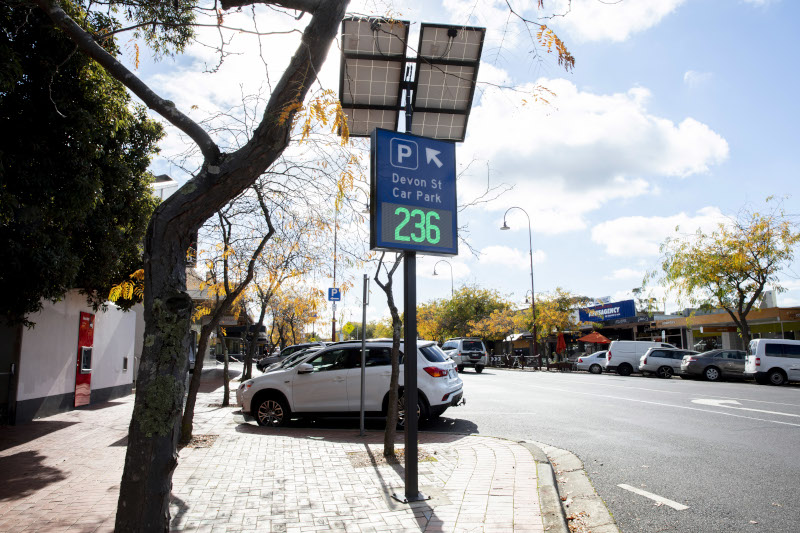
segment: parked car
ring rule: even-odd
[[[750,341],[746,355],[744,376],[754,378],[758,384],[770,384],[778,386],[783,385],[790,381],[800,381],[800,341],[780,339],[755,339]]]
[[[237,399],[244,413],[252,415],[261,426],[282,426],[293,416],[357,416],[360,409],[361,369],[361,340],[331,345],[320,350],[293,366],[277,370],[243,382],[237,391]],[[417,344],[418,417],[421,423],[441,415],[448,407],[457,405],[463,401],[463,383],[456,370],[456,366],[434,342],[419,340]],[[387,411],[391,368],[391,341],[367,341],[366,371],[365,412],[368,416],[385,416]],[[404,373],[401,365],[399,381],[402,388]],[[404,405],[401,397],[399,406],[404,417]]]
[[[478,338],[452,338],[446,340],[441,349],[456,363],[459,372],[463,372],[466,367],[473,367],[477,373],[481,373],[488,364],[488,353],[482,340]]]
[[[589,355],[581,356],[576,361],[575,366],[576,370],[586,370],[594,374],[598,374],[602,373],[603,367],[606,361],[606,355],[607,351],[604,350],[593,353]]]
[[[312,346],[319,346],[324,348],[325,344],[321,342],[313,342],[309,343],[305,343],[293,345],[286,347],[277,354],[273,354],[262,358],[256,364],[257,369],[263,372],[269,366],[274,363],[282,360],[296,352],[303,350]]]
[[[681,367],[684,356],[698,355],[698,351],[668,348],[651,348],[640,358],[639,371],[644,375],[650,375],[654,374],[660,378],[667,379],[671,378],[673,375],[682,373]]]
[[[681,364],[682,377],[690,379],[695,378],[701,378],[711,381],[718,381],[724,378],[742,378],[744,374],[745,362],[745,352],[740,350],[731,350],[715,349],[695,355],[687,355],[683,357]]]
[[[313,346],[297,352],[296,352],[281,360],[273,363],[266,368],[263,372],[270,372],[282,368],[286,368],[297,364],[314,353],[322,349],[322,346]]]
[[[675,349],[676,347],[667,343],[644,341],[630,341],[622,340],[620,341],[612,341],[608,348],[606,357],[605,370],[610,372],[615,371],[622,376],[627,376],[634,372],[639,372],[640,358],[651,348],[671,348]]]

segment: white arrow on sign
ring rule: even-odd
[[[739,410],[785,416],[800,418],[800,415],[796,414],[757,409],[742,407],[736,407],[742,404],[735,400],[702,399],[693,399],[692,403],[717,407],[724,407]]]
[[[437,157],[441,152],[437,150],[430,148],[426,147],[426,155],[427,163],[429,164],[433,161],[439,169],[444,165]]]

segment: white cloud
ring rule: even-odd
[[[494,245],[483,248],[480,252],[479,263],[486,265],[498,265],[526,270],[530,270],[530,260],[528,251],[524,251],[506,246],[498,245]],[[544,251],[534,249],[533,256],[533,261],[534,265],[543,263],[548,258]]]
[[[654,27],[686,0],[640,0],[611,3],[594,0],[561,0],[555,2],[545,2],[545,10],[538,10],[538,2],[532,0],[514,1],[515,12],[520,16],[532,20],[543,20],[553,27],[560,36],[562,29],[571,37],[583,41],[623,41],[633,34]],[[502,45],[511,50],[519,44],[520,39],[526,39],[528,34],[517,17],[510,15],[507,3],[503,0],[489,0],[478,2],[471,0],[444,0],[444,7],[450,12],[452,22],[459,24],[476,24],[487,27],[487,51],[492,52],[495,47]],[[559,15],[548,20],[541,18],[553,14]]]
[[[702,72],[691,70],[685,72],[683,80],[685,84],[691,88],[696,88],[701,86],[709,82],[713,78],[712,73],[708,72]]]
[[[605,277],[605,279],[612,280],[642,280],[645,274],[645,272],[641,270],[637,270],[629,268],[622,268],[614,270],[610,275]]]
[[[551,105],[523,102],[536,87],[531,84],[524,87],[528,94],[491,88],[486,90],[472,112],[466,141],[458,150],[457,157],[464,165],[474,161],[487,161],[490,169],[490,186],[497,186],[500,182],[516,184],[513,191],[486,205],[485,209],[500,210],[516,205],[528,211],[535,232],[554,233],[581,229],[587,226],[585,215],[611,202],[653,193],[655,189],[647,179],[655,177],[685,177],[705,172],[728,157],[728,144],[722,137],[695,119],[686,118],[679,123],[652,114],[646,107],[652,95],[646,88],[634,87],[623,93],[604,95],[580,90],[570,81],[562,79],[546,80],[538,80],[556,93]],[[485,192],[487,185],[486,164],[473,164],[459,182],[460,201],[465,204]],[[515,228],[524,227],[528,220],[519,211],[508,214]]]
[[[717,224],[727,220],[717,207],[706,207],[701,209],[693,216],[682,213],[667,217],[649,217],[637,216],[623,217],[601,223],[592,228],[591,236],[593,241],[604,246],[608,255],[623,256],[654,256],[659,254],[659,245],[669,236],[673,236],[678,225],[682,234],[694,233],[699,227],[705,231],[713,230]]]
[[[677,9],[686,0],[647,0],[625,1],[615,3],[601,2],[594,0],[572,0],[570,12],[562,18],[553,19],[553,25],[557,30],[563,27],[571,36],[584,41],[624,41],[633,34],[644,31],[655,26],[665,17]],[[561,0],[562,12],[567,1]]]

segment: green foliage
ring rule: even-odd
[[[660,283],[676,293],[678,298],[698,307],[725,309],[741,329],[745,342],[750,341],[746,317],[768,284],[779,292],[784,290],[780,283],[779,273],[793,262],[795,249],[800,241],[800,234],[797,223],[785,213],[780,204],[771,203],[772,199],[768,199],[768,208],[764,213],[744,211],[736,220],[720,224],[710,234],[699,229],[695,234],[669,238],[661,245],[662,256]],[[650,279],[658,277],[658,272],[649,274]]]
[[[484,328],[481,322],[488,319],[496,312],[503,313],[510,312],[510,303],[495,290],[481,288],[476,285],[464,285],[454,293],[452,298],[447,300],[437,300],[418,306],[417,313],[418,327],[421,337],[440,341],[449,337],[458,337],[481,334]]]
[[[12,8],[5,2],[0,3],[0,119],[5,136],[0,149],[0,241],[5,242],[5,264],[0,279],[0,289],[4,295],[0,312],[7,321],[30,323],[26,316],[41,309],[41,299],[59,299],[68,289],[82,288],[96,307],[102,304],[112,285],[124,279],[141,265],[142,243],[147,223],[158,201],[151,195],[148,167],[163,132],[159,124],[149,119],[142,107],[133,108],[125,88],[84,55],[36,9]],[[105,23],[102,17],[82,17],[86,25]],[[64,3],[71,16],[80,15],[73,4]],[[115,51],[112,40],[103,43],[109,51]]]
[[[587,305],[591,302],[587,297],[576,295],[558,286],[553,293],[537,294],[536,303],[536,314],[537,340],[540,341],[557,332],[576,331],[584,324],[579,321],[577,309]],[[531,312],[519,314],[520,323],[529,331],[531,326]]]

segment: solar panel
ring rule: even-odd
[[[430,24],[422,24],[416,62],[413,98],[413,112],[412,133],[436,138],[463,141],[466,133],[467,120],[474,94],[479,64],[485,33],[484,28]]]
[[[375,128],[396,130],[404,102],[404,90],[411,89],[413,113],[411,133],[440,139],[463,141],[475,88],[485,32],[484,28],[430,24],[421,24],[417,58],[408,60],[406,54],[410,22],[377,18],[350,17],[343,20],[341,43],[340,101],[348,120],[349,134],[354,137],[369,136]],[[413,66],[413,79],[406,75],[409,61]]]
[[[344,20],[342,25],[340,89],[339,94],[343,109],[348,119],[349,134],[354,137],[367,136],[377,127],[396,130],[401,101],[403,76],[406,64],[406,47],[410,22],[373,18],[350,17]]]

